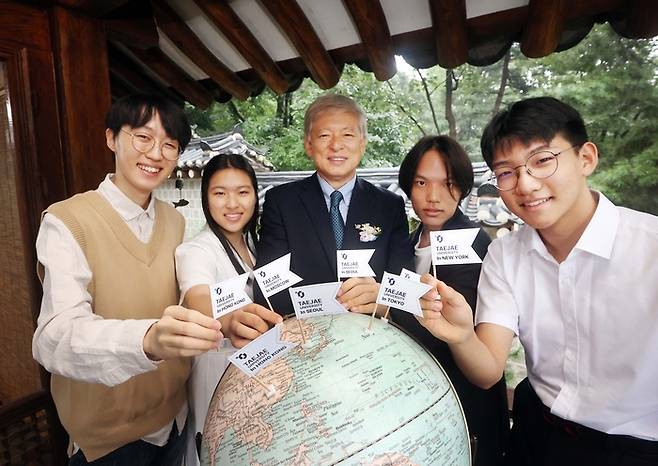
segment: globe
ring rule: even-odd
[[[283,322],[282,339],[299,343],[293,350],[261,371],[255,380],[231,365],[220,379],[211,401],[203,432],[200,461],[204,465],[241,465],[260,466],[283,465],[442,465],[471,465],[469,437],[463,411],[455,391],[443,370],[431,354],[395,325],[362,314],[347,313],[300,320],[291,317]],[[302,330],[307,344],[302,344]]]

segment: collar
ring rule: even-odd
[[[575,247],[576,248],[601,257],[606,259],[610,259],[620,220],[619,212],[614,204],[601,193],[597,191],[593,191],[598,197],[598,202],[597,207],[593,216]]]
[[[351,198],[354,188],[356,181],[356,175],[337,190],[342,193],[345,204],[349,206]],[[320,174],[316,172],[320,187],[324,196],[326,200],[330,199],[331,194],[336,191]]]
[[[116,185],[112,180],[113,174],[107,174],[105,178],[100,184],[97,190],[110,204],[114,208],[124,221],[128,222],[136,218],[145,213],[150,220],[155,220],[155,197],[152,195],[146,210],[127,197]]]
[[[606,259],[610,259],[620,220],[619,213],[615,205],[604,195],[597,191],[592,191],[598,199],[597,206],[593,216],[576,244],[574,248]],[[521,235],[520,239],[524,245],[524,250],[527,252],[534,249],[543,255],[549,256],[547,249],[536,230],[525,225],[520,231]]]

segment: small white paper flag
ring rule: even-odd
[[[376,275],[368,263],[375,251],[375,249],[359,249],[355,250],[337,250],[337,271],[338,279],[348,277],[370,277]]]
[[[281,257],[260,268],[253,271],[256,280],[264,296],[269,297],[299,282],[302,278],[290,271],[290,266],[291,254],[289,253]]]
[[[281,357],[285,355],[298,344],[296,343],[281,340],[281,324],[277,324],[272,328],[229,357],[229,361],[250,377],[257,375],[263,369]]]
[[[401,277],[412,281],[419,282],[421,281],[421,275],[418,274],[412,271],[405,268],[402,268],[402,270],[400,274]]]
[[[336,294],[341,285],[341,282],[331,282],[300,287],[289,288],[291,299],[297,318],[302,319],[310,317],[325,315],[346,313],[348,312],[336,299]]]
[[[431,253],[432,263],[436,265],[464,264],[475,263],[483,263],[477,252],[471,247],[479,231],[478,227],[469,229],[445,230],[430,232]]]
[[[216,319],[222,316],[240,308],[252,302],[252,301],[245,291],[246,284],[250,273],[248,272],[210,286],[210,290],[213,316]]]
[[[422,317],[423,315],[419,301],[420,297],[430,290],[431,286],[426,284],[405,279],[397,275],[385,272],[383,276],[376,302],[380,304],[396,308]]]

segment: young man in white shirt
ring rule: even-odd
[[[181,108],[158,96],[136,95],[121,99],[114,104],[107,116],[106,143],[115,154],[116,172],[109,174],[96,190],[80,194],[49,207],[44,214],[36,245],[44,292],[38,324],[33,341],[33,355],[52,375],[52,391],[59,415],[71,438],[71,464],[141,464],[176,465],[181,463],[184,436],[179,435],[185,425],[187,410],[185,384],[189,370],[189,357],[217,347],[222,335],[219,322],[196,311],[179,306],[174,265],[174,249],[182,239],[184,220],[172,207],[155,199],[151,194],[170,174],[191,136],[189,125]],[[135,265],[118,271],[117,267],[126,263]]]
[[[528,377],[515,390],[512,441],[508,464],[540,466],[557,465],[637,466],[658,464],[658,364],[654,361],[658,352],[658,217],[613,205],[604,195],[588,188],[587,178],[597,166],[599,154],[596,145],[589,141],[583,120],[575,108],[548,97],[522,100],[496,115],[485,129],[481,143],[484,159],[495,175],[493,179],[507,207],[526,222],[522,229],[492,243],[483,265],[478,291],[478,302],[474,329],[469,306],[460,294],[428,275],[423,280],[436,286],[422,302],[425,315],[420,322],[437,337],[447,341],[460,368],[471,381],[485,389],[500,379],[515,333],[525,348]]]

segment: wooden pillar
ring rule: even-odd
[[[105,116],[111,104],[111,99],[107,53],[106,38],[102,23],[98,20],[56,6],[51,13],[51,23],[53,46],[55,57],[61,123],[65,160],[66,182],[70,194],[95,189],[106,173],[114,170],[114,158],[104,144]]]

